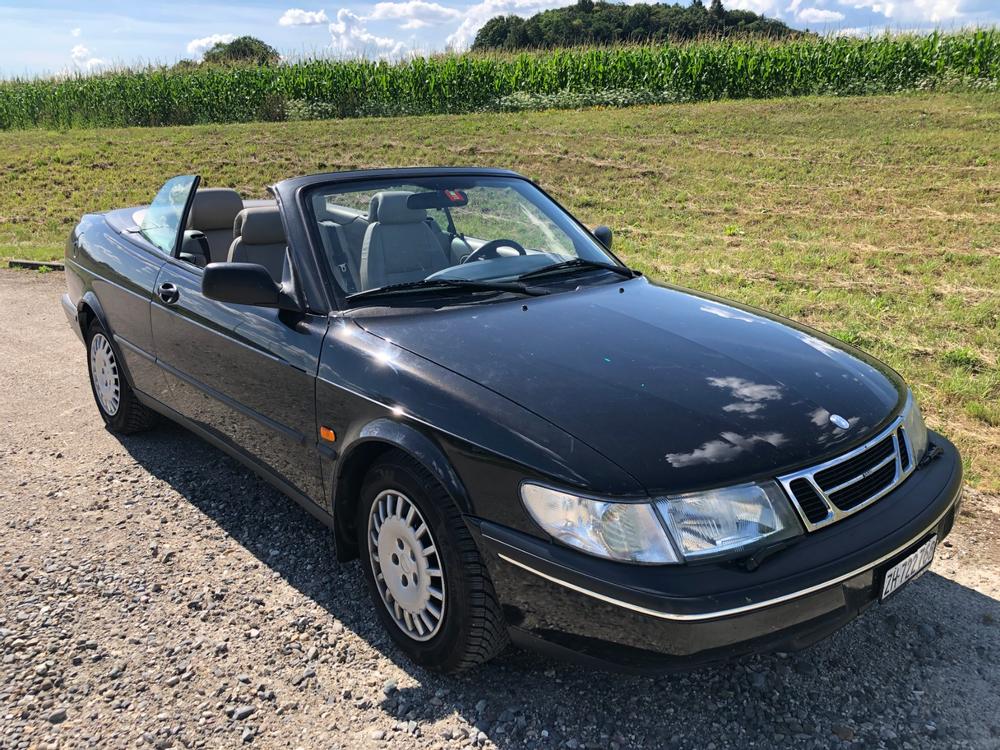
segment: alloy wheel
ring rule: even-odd
[[[97,333],[92,338],[90,348],[91,377],[97,398],[104,412],[110,417],[114,417],[118,411],[121,399],[120,374],[115,354],[109,341],[103,333]]]
[[[445,610],[445,585],[441,559],[429,527],[416,505],[400,492],[386,489],[378,495],[372,504],[368,521],[368,544],[370,560],[377,587],[386,608],[401,631],[415,641],[428,641],[440,630]]]

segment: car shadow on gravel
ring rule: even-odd
[[[1000,736],[1000,602],[931,572],[841,631],[802,653],[758,656],[694,672],[651,677],[621,675],[560,663],[512,648],[491,663],[465,675],[446,677],[416,667],[398,652],[374,615],[357,563],[337,564],[329,529],[230,458],[180,427],[166,424],[153,433],[120,439],[125,448],[148,472],[167,483],[264,564],[410,676],[414,685],[399,687],[387,680],[377,705],[394,728],[384,737],[391,747],[406,746],[421,736],[444,744],[479,745],[488,740],[500,748],[669,747],[893,747],[965,744],[996,747]]]

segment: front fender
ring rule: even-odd
[[[411,455],[417,460],[444,486],[463,513],[471,513],[471,506],[467,491],[445,454],[435,441],[412,425],[385,418],[378,418],[366,424],[360,429],[356,438],[351,442],[338,465],[337,484],[339,488],[345,466],[350,466],[352,455],[366,445],[374,442],[389,447],[395,447]]]
[[[364,424],[347,441],[340,458],[337,462],[332,485],[332,504],[337,557],[342,561],[351,559],[357,554],[353,524],[356,505],[363,480],[371,464],[384,452],[396,449],[403,451],[423,465],[448,492],[463,513],[469,513],[471,504],[466,488],[437,442],[412,425],[399,422],[387,417],[378,417]]]

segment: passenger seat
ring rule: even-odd
[[[237,216],[245,207],[239,193],[229,188],[203,188],[196,191],[188,221],[188,228],[198,230],[204,233],[208,241],[211,257],[209,262],[221,262],[225,260],[234,235],[234,222]]]
[[[368,218],[370,223],[364,237],[360,267],[360,277],[363,290],[391,284],[422,280],[429,275],[450,265],[439,240],[428,225],[426,209],[410,209],[407,204],[412,192],[402,191],[381,191],[371,198]]]
[[[256,263],[264,266],[278,284],[282,280],[285,252],[287,244],[279,211],[276,205],[244,209],[237,214],[233,228],[234,238],[229,249],[228,262]]]

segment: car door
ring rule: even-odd
[[[91,289],[100,308],[104,324],[112,335],[124,361],[133,389],[159,399],[166,385],[154,361],[150,321],[150,302],[158,273],[175,247],[181,215],[199,181],[196,175],[173,177],[163,185],[149,206],[138,210],[122,209],[110,212],[102,217],[84,217],[84,230],[73,241],[67,262],[73,265],[81,281],[76,296],[81,296],[86,286]]]
[[[322,486],[315,411],[315,381],[321,347],[329,321],[325,316],[225,303],[206,298],[201,292],[203,269],[173,257],[163,266],[158,277],[151,310],[152,334],[157,360],[168,382],[167,405],[205,430],[246,453],[299,493],[322,505]]]

